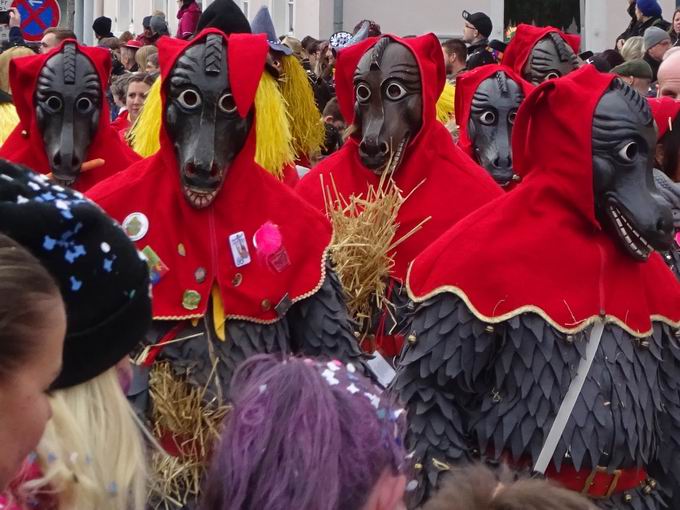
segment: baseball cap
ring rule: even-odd
[[[476,28],[483,37],[488,38],[492,31],[492,22],[489,16],[484,13],[480,12],[474,13],[470,13],[466,10],[463,10],[462,16],[466,21]]]

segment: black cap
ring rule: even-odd
[[[111,33],[112,21],[109,17],[102,16],[95,19],[93,23],[92,28],[96,35],[103,37],[110,37],[114,35]]]
[[[151,20],[152,16],[147,16],[143,18],[143,23],[142,21],[143,28],[147,29],[150,28],[151,24]]]
[[[203,12],[200,16],[197,27],[196,32],[197,33],[206,28],[216,28],[228,35],[234,33],[251,33],[251,28],[249,23],[243,12],[233,0],[214,0]]]
[[[462,14],[462,17],[469,23],[475,27],[484,38],[488,38],[492,31],[492,23],[490,18],[486,14],[481,12],[473,13],[472,14],[465,10]]]
[[[27,249],[46,267],[58,283],[67,310],[67,330],[64,344],[62,372],[53,385],[54,389],[70,387],[86,382],[113,367],[142,341],[151,323],[151,307],[148,266],[120,226],[109,217],[95,204],[79,193],[50,183],[46,178],[24,167],[0,159],[0,232],[10,237]]]

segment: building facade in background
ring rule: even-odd
[[[319,38],[326,38],[337,30],[350,30],[362,19],[372,19],[378,22],[384,31],[406,36],[432,31],[442,38],[460,36],[464,25],[461,15],[462,10],[487,12],[495,24],[492,38],[502,39],[507,18],[515,13],[526,16],[525,0],[235,0],[250,20],[263,4],[269,7],[279,35],[292,34],[300,38],[309,35]],[[584,40],[583,47],[595,51],[601,51],[614,46],[615,39],[628,25],[627,4],[626,0],[530,0],[544,7],[536,10],[536,15],[547,19],[551,14],[550,2],[555,1],[555,22],[580,32]],[[113,19],[113,32],[119,34],[126,30],[138,33],[142,28],[142,19],[157,9],[166,13],[171,33],[176,30],[177,0],[76,0],[75,30],[85,43],[93,43],[92,20],[103,14]],[[675,8],[676,0],[660,0],[666,18],[670,19]],[[214,0],[201,0],[204,8]],[[563,23],[566,18],[572,18],[573,24]],[[65,9],[65,0],[59,1]]]

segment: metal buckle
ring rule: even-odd
[[[606,467],[597,466],[590,474],[586,480],[581,494],[589,497],[593,499],[605,499],[610,498],[616,489],[620,478],[622,474],[622,470],[619,469],[615,470],[610,474]],[[605,495],[601,496],[590,494],[590,490],[598,473],[604,473],[612,477],[612,479]]]

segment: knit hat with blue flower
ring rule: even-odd
[[[0,232],[12,238],[33,253],[58,281],[67,312],[67,332],[65,340],[62,372],[53,385],[55,389],[68,387],[83,383],[106,371],[132,351],[143,338],[151,323],[151,305],[148,267],[122,229],[97,206],[79,193],[50,183],[46,178],[23,167],[0,160]]]

